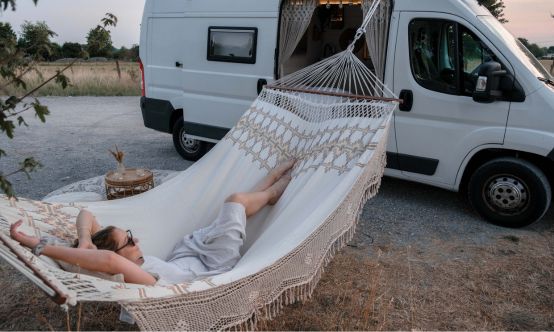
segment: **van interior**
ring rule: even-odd
[[[352,42],[357,30],[361,26],[363,19],[363,13],[360,1],[334,1],[320,0],[319,5],[316,9],[312,17],[311,22],[306,32],[296,48],[291,58],[284,62],[280,69],[280,77],[287,75],[331,56],[345,50],[348,46]],[[355,53],[369,68],[373,69],[367,48],[365,39],[363,36],[356,45]]]

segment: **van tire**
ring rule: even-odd
[[[509,157],[505,157],[492,160],[477,168],[471,177],[468,186],[468,198],[474,209],[483,217],[490,222],[504,227],[517,228],[526,226],[542,218],[550,206],[552,193],[548,179],[540,169],[528,161]]]
[[[203,157],[208,150],[208,143],[198,140],[191,139],[186,137],[184,129],[184,122],[183,117],[180,117],[175,123],[173,127],[173,141],[175,148],[182,158],[191,161],[196,161]]]

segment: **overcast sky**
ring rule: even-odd
[[[53,40],[59,43],[72,42],[86,43],[86,36],[91,28],[95,27],[108,11],[118,17],[119,22],[117,28],[112,28],[112,40],[115,47],[128,46],[139,43],[140,35],[140,26],[145,0],[39,0],[36,7],[31,0],[18,0],[16,12],[9,10],[0,14],[0,21],[11,23],[18,34],[21,24],[26,20],[31,21],[44,20],[51,29],[59,35]]]
[[[42,20],[46,21],[50,28],[58,34],[54,41],[61,43],[68,41],[73,42],[85,43],[88,31],[97,25],[106,12],[111,12],[119,18],[119,25],[112,32],[112,39],[115,47],[128,46],[139,43],[141,17],[145,0],[39,0],[38,5],[34,6],[31,0],[17,0],[17,12],[8,11],[0,14],[0,22],[10,22],[17,33],[21,24],[26,20],[33,21]],[[510,22],[505,26],[517,37],[524,37],[542,46],[554,45],[554,19],[550,16],[554,11],[554,0],[504,0],[507,7],[505,11],[506,17]]]

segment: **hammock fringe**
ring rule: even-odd
[[[296,253],[300,252],[302,247],[317,238],[318,233],[322,232],[323,228],[337,218],[345,220],[342,229],[336,233],[317,263],[317,267],[312,275],[307,276],[297,283],[281,290],[267,301],[251,303],[245,302],[242,309],[246,312],[233,317],[227,317],[228,321],[218,326],[211,326],[206,329],[213,330],[250,331],[256,330],[260,322],[272,320],[280,313],[284,306],[299,302],[305,302],[310,299],[327,266],[335,255],[353,239],[359,219],[363,212],[363,208],[367,201],[375,196],[379,189],[386,162],[386,141],[387,133],[385,132],[379,148],[375,151],[375,155],[367,166],[354,185],[350,193],[325,222],[323,226],[313,235],[302,243]],[[135,318],[141,330],[152,330],[155,325],[150,319],[154,318],[146,314],[140,307],[152,305],[152,303],[142,301],[140,302],[121,303]],[[199,326],[190,326],[193,330],[203,329]],[[250,303],[252,309],[247,309]],[[167,330],[169,325],[165,325]]]
[[[379,157],[374,158],[372,164],[381,164],[381,171],[376,174],[370,171],[375,165],[369,165],[364,173],[360,178],[355,186],[362,185],[363,197],[362,195],[356,210],[349,214],[355,217],[351,224],[346,229],[330,246],[311,279],[304,283],[286,289],[271,301],[263,305],[263,307],[254,311],[250,318],[231,327],[227,327],[226,329],[237,331],[252,331],[256,330],[260,317],[264,320],[270,320],[279,315],[284,306],[283,304],[288,305],[298,302],[304,302],[310,299],[326,268],[336,254],[348,244],[354,238],[359,219],[363,213],[363,208],[368,201],[375,196],[380,188],[381,181],[386,163],[386,154],[382,152]],[[386,146],[386,139],[384,139],[384,146]],[[348,197],[343,204],[347,203]],[[384,137],[388,137],[385,133]]]

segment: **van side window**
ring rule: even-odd
[[[410,59],[413,76],[420,85],[427,89],[448,94],[469,96],[473,94],[481,65],[489,61],[499,61],[494,55],[470,30],[455,22],[436,19],[416,19],[411,22],[409,29]]]
[[[456,26],[453,22],[438,20],[416,20],[411,22],[410,27],[410,42],[411,62],[413,74],[420,85],[431,90],[451,94],[457,94],[458,90],[458,79],[456,67]]]
[[[211,61],[234,62],[239,63],[256,64],[257,37],[258,29],[256,28],[238,27],[209,27],[208,38],[208,51],[207,60]]]
[[[485,63],[489,61],[494,61],[499,62],[495,55],[470,31],[463,27],[461,29],[462,54],[463,60],[462,59],[463,69],[463,95],[471,96],[474,92],[480,68]]]

